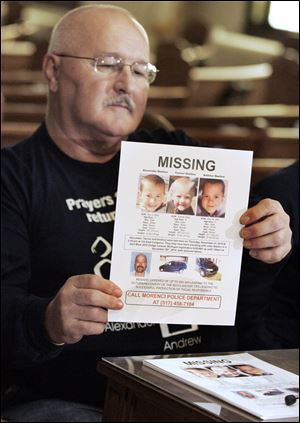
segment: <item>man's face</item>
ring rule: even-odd
[[[201,204],[203,208],[204,209],[210,214],[212,214],[218,210],[221,206],[223,202],[224,198],[224,194],[222,190],[222,185],[218,184],[206,183],[204,186],[202,195],[201,200]]]
[[[149,85],[146,79],[132,73],[129,66],[124,66],[121,71],[109,74],[94,70],[93,61],[81,59],[61,58],[59,73],[59,87],[60,103],[63,115],[70,121],[73,127],[78,128],[78,133],[96,138],[109,139],[114,137],[126,139],[128,135],[136,129],[144,113],[146,104]],[[127,19],[119,16],[115,16],[107,22],[94,20],[88,21],[91,25],[86,40],[80,40],[79,47],[73,51],[59,52],[63,53],[89,57],[97,57],[106,53],[113,53],[121,57],[128,65],[136,61],[149,62],[148,44],[142,33]],[[129,100],[130,107],[126,104],[125,97]]]
[[[263,375],[263,371],[261,369],[247,365],[243,365],[245,366],[239,366],[239,368],[241,371],[254,376],[259,376]]]
[[[148,181],[144,181],[143,184],[143,188],[141,194],[141,203],[142,207],[148,211],[153,212],[155,212],[162,204],[164,200],[165,191],[165,187],[161,184],[156,184],[152,182]]]
[[[135,269],[136,273],[138,273],[142,274],[146,271],[147,265],[147,258],[144,256],[137,256],[135,260]]]

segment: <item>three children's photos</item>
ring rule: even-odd
[[[228,187],[227,181],[222,179],[194,178],[183,176],[171,176],[167,178],[156,174],[141,174],[139,178],[137,201],[137,207],[146,212],[164,213],[184,215],[191,215],[222,218],[225,217],[225,209]]]

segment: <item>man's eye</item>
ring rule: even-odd
[[[117,65],[113,64],[101,64],[96,67],[101,71],[112,71],[116,69],[117,67]]]
[[[134,70],[134,75],[141,77],[144,77],[144,73],[142,71],[135,69]]]

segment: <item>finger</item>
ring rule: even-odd
[[[103,308],[99,307],[87,306],[76,305],[76,309],[74,310],[73,317],[78,320],[94,322],[99,323],[106,323],[107,321],[107,310]]]
[[[244,225],[249,225],[260,220],[261,219],[267,216],[269,216],[275,213],[282,212],[283,210],[282,206],[281,205],[278,201],[270,199],[264,199],[254,206],[250,208],[242,215],[240,219],[240,223]]]
[[[245,239],[257,238],[280,230],[289,231],[288,220],[288,215],[282,214],[275,214],[270,216],[269,216],[259,222],[253,224],[249,226],[244,227],[240,232],[240,236]]]
[[[101,307],[107,309],[112,309],[117,310],[123,307],[123,303],[120,299],[116,297],[94,289],[79,288],[79,289],[74,290],[73,297],[73,302],[78,305],[84,306],[88,306]]]
[[[98,290],[102,292],[120,297],[122,296],[122,291],[118,285],[111,281],[103,278],[99,276],[87,274],[88,275],[80,275],[76,277],[76,281],[74,285],[78,288],[82,288]]]
[[[245,239],[243,243],[244,248],[249,249],[257,249],[272,248],[284,245],[285,241],[285,231],[283,230],[278,230],[280,231],[273,232],[273,233],[251,239]]]
[[[66,337],[66,342],[69,343],[74,343],[74,341],[83,336],[96,335],[102,334],[105,330],[106,326],[106,323],[102,323],[90,322],[78,320],[74,320],[72,329],[71,329]]]
[[[263,262],[270,264],[275,263],[280,261],[286,256],[290,249],[286,246],[282,246],[284,247],[280,247],[272,248],[255,250],[255,249],[249,251],[249,254],[254,258]]]

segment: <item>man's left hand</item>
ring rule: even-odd
[[[240,218],[240,223],[246,226],[240,232],[241,237],[245,240],[243,244],[244,248],[249,249],[249,254],[253,257],[266,263],[275,263],[280,261],[291,251],[291,239],[292,233],[289,224],[290,219],[288,215],[284,210],[278,201],[270,199],[263,199],[253,207],[249,208]]]

